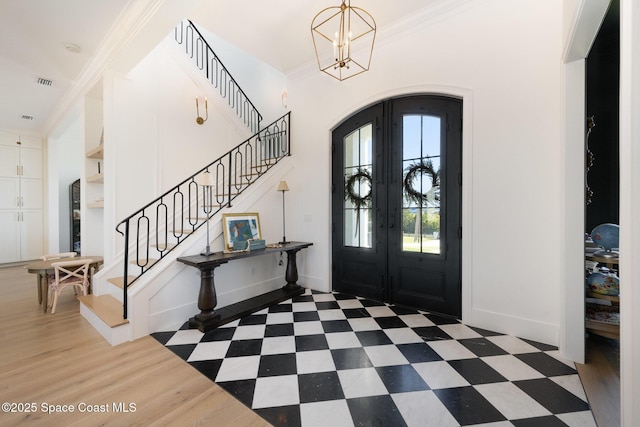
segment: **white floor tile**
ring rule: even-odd
[[[361,369],[350,369],[337,371],[344,394],[346,399],[370,396],[383,395],[387,395],[388,392],[382,381],[374,368],[365,368]]]
[[[437,361],[433,362],[416,363],[412,365],[415,370],[423,379],[431,389],[436,389],[458,387],[468,386],[469,384],[462,376],[445,361]]]
[[[222,363],[215,381],[218,382],[230,381],[256,378],[258,373],[260,358],[260,356],[245,356],[243,357],[239,357],[225,358]]]
[[[587,398],[582,384],[578,374],[573,375],[569,375],[553,377],[548,378],[553,381],[567,390],[579,398],[586,402]]]
[[[292,312],[280,312],[276,313],[269,313],[267,316],[266,324],[280,324],[293,323],[294,319]]]
[[[371,307],[367,307],[366,309],[372,317],[386,317],[397,316],[395,312],[392,311],[389,307],[385,306],[375,306]]]
[[[318,313],[319,317],[321,321],[334,320],[342,320],[346,319],[346,317],[344,313],[341,309],[337,309],[331,310],[332,309],[328,310],[319,310]]]
[[[223,359],[230,345],[231,341],[216,341],[214,342],[206,342],[198,344],[187,360],[189,362],[218,359]]]
[[[440,341],[428,341],[427,343],[433,350],[437,352],[439,356],[446,360],[454,360],[476,358],[477,356],[464,346],[455,340],[444,340]]]
[[[204,334],[197,329],[189,329],[187,330],[178,330],[165,345],[172,345],[193,344],[198,343],[202,338]]]
[[[354,331],[380,330],[381,329],[380,325],[372,318],[368,317],[366,318],[357,318],[347,319],[350,325]]]
[[[295,353],[296,349],[295,344],[295,336],[283,336],[281,337],[270,337],[264,338],[262,343],[261,354],[263,355],[278,354],[291,353]]]
[[[264,337],[265,325],[246,325],[242,326],[237,327],[233,336],[233,340],[258,339]]]
[[[253,398],[252,409],[300,404],[298,383],[296,375],[288,375],[286,376],[279,376],[273,377],[257,378]]]
[[[316,306],[314,302],[294,302],[292,305],[292,311],[295,312],[299,312],[316,311]]]
[[[346,400],[334,400],[332,401],[305,403],[300,405],[301,423],[303,427],[353,427],[354,425]]]
[[[329,293],[325,294],[313,294],[313,300],[316,302],[320,302],[335,301],[335,297],[333,293]]]
[[[582,412],[577,412],[561,414],[555,415],[570,427],[596,427],[597,425],[594,419],[593,415],[591,411],[580,411]]]
[[[545,376],[513,355],[501,355],[497,356],[482,357],[482,360],[507,379],[511,381],[515,381],[533,379],[542,378]]]
[[[478,338],[483,337],[472,329],[465,325],[461,324],[448,324],[438,326],[443,330],[450,336],[454,339],[459,339]]]
[[[420,343],[424,342],[422,338],[414,331],[410,328],[394,328],[390,329],[385,329],[384,332],[390,339],[394,344]]]
[[[391,396],[398,409],[409,427],[449,427],[460,426],[456,420],[437,397],[431,390],[405,393],[393,394]]]
[[[395,345],[382,345],[378,346],[363,347],[372,364],[376,367],[402,365],[409,364],[408,360],[404,356]]]
[[[508,419],[514,419],[538,417],[552,415],[549,411],[511,382],[504,382],[500,383],[484,384],[473,386],[479,392],[497,409]]]
[[[517,354],[526,353],[536,352],[540,351],[533,346],[518,338],[513,336],[502,335],[500,336],[487,337],[487,339],[501,348],[507,352],[511,354]]]
[[[427,327],[436,326],[433,322],[423,315],[421,314],[412,314],[408,315],[400,315],[399,318],[406,324],[410,327]]]
[[[320,321],[309,321],[305,322],[298,322],[294,323],[294,334],[297,336],[304,335],[308,335],[323,334],[324,330]]]
[[[354,309],[363,308],[363,306],[360,300],[354,299],[351,299],[347,300],[338,300],[337,302],[340,308],[343,309]]]
[[[320,372],[327,372],[336,370],[335,364],[330,351],[328,350],[318,350],[314,351],[305,351],[296,353],[297,374],[302,374]]]
[[[325,336],[327,340],[328,345],[330,349],[337,349],[352,348],[361,347],[361,344],[355,333],[356,332],[338,332],[334,333],[327,333]]]

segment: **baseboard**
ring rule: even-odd
[[[472,309],[471,323],[467,323],[467,325],[510,335],[543,343],[550,345],[558,346],[559,340],[559,330],[557,325],[535,321],[528,319],[477,309]]]

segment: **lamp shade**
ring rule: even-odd
[[[214,180],[210,172],[209,171],[205,171],[204,173],[200,175],[199,181],[199,185],[203,186],[207,186],[209,187],[214,186]]]
[[[289,188],[286,181],[280,181],[280,182],[278,186],[277,191],[289,191]]]

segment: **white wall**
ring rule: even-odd
[[[320,289],[330,290],[330,163],[330,130],[351,114],[367,105],[388,97],[434,90],[456,94],[467,93],[463,156],[466,184],[463,190],[463,216],[471,226],[463,230],[463,270],[467,271],[463,285],[467,303],[463,320],[469,324],[554,344],[558,343],[564,273],[563,193],[564,171],[563,122],[562,3],[555,0],[524,2],[490,0],[468,4],[443,20],[424,23],[423,27],[383,45],[376,46],[370,71],[348,81],[338,82],[318,72],[292,75],[289,84],[289,106],[295,113],[292,134],[296,169],[286,180],[305,191],[290,192],[292,229],[289,233],[293,238],[315,242],[316,252],[309,274]]]
[[[48,142],[48,173],[47,177],[48,193],[48,223],[56,225],[48,227],[48,237],[49,245],[46,252],[50,253],[70,251],[70,226],[69,185],[81,176],[84,149],[82,131],[82,125],[80,118],[76,116],[76,119],[66,124],[67,127],[54,138],[50,138]]]

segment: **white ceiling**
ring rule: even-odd
[[[43,133],[48,119],[60,101],[78,80],[83,70],[93,59],[103,40],[110,32],[121,14],[145,1],[151,5],[162,3],[168,5],[185,0],[0,0],[0,128],[31,133]],[[202,27],[286,73],[315,60],[310,31],[310,25],[315,15],[326,7],[339,5],[339,0],[195,0],[196,4],[189,18]],[[367,10],[375,18],[378,29],[376,44],[385,36],[385,29],[404,19],[409,19],[438,4],[465,3],[459,0],[359,0],[351,4]],[[81,53],[72,53],[64,46],[70,42],[80,47]],[[54,81],[50,87],[37,84],[38,77]],[[33,116],[32,120],[23,120],[22,115]],[[183,17],[177,16],[176,23]]]

